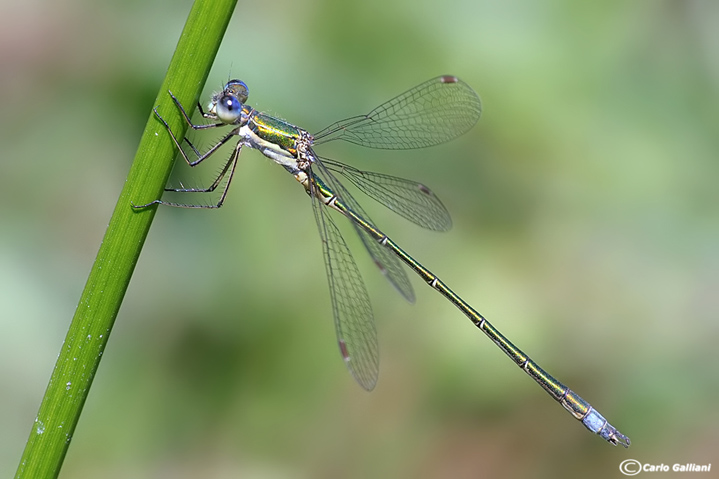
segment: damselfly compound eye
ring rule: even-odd
[[[216,113],[218,118],[224,123],[230,124],[235,122],[240,117],[242,110],[242,104],[238,98],[230,95],[223,95],[219,100],[216,107]]]
[[[232,80],[226,84],[224,88],[224,94],[236,97],[243,105],[247,102],[249,91],[248,87],[243,81],[239,80]]]

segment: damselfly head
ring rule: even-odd
[[[244,103],[247,101],[249,92],[247,85],[243,82],[239,80],[232,80],[225,85],[222,92],[215,93],[212,97],[208,106],[209,113],[215,116],[224,123],[229,124],[237,123],[241,116]]]

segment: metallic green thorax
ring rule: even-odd
[[[297,156],[296,141],[301,137],[299,128],[287,122],[259,112],[256,112],[251,118],[247,126],[258,136],[263,140],[279,146],[293,156]]]

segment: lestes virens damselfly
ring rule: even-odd
[[[360,190],[390,209],[419,225],[432,230],[446,230],[452,225],[448,212],[431,190],[421,183],[379,173],[364,171],[315,154],[314,146],[336,140],[342,140],[369,148],[390,149],[416,149],[440,144],[462,135],[474,126],[481,114],[481,101],[473,89],[455,76],[445,75],[427,81],[382,104],[365,115],[354,116],[334,123],[314,135],[294,125],[256,110],[247,105],[248,89],[244,81],[232,80],[212,96],[206,112],[198,105],[201,116],[215,123],[195,125],[174,94],[168,92],[192,130],[200,130],[229,126],[233,129],[202,154],[185,138],[195,157],[191,160],[156,108],[154,113],[164,125],[187,163],[194,167],[219,150],[222,146],[237,136],[237,144],[215,180],[208,188],[165,188],[169,191],[184,193],[210,193],[219,188],[219,200],[213,205],[179,204],[158,199],[135,208],[142,208],[158,204],[194,208],[217,208],[222,207],[243,146],[256,149],[291,173],[310,196],[322,243],[339,348],[346,365],[359,384],[368,391],[374,389],[379,369],[377,336],[369,297],[355,262],[329,210],[334,210],[348,218],[377,266],[399,292],[410,302],[414,301],[414,292],[401,263],[407,266],[460,310],[506,354],[557,401],[590,430],[614,445],[629,446],[630,440],[614,427],[585,400],[550,375],[505,337],[478,312],[374,225],[366,213],[335,176],[342,175]]]

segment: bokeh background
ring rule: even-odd
[[[361,168],[414,178],[430,185],[453,214],[454,230],[441,234],[424,231],[364,200],[372,217],[390,235],[464,297],[545,368],[588,400],[634,442],[629,451],[609,446],[568,415],[445,300],[416,279],[417,304],[406,304],[377,272],[355,238],[350,240],[372,298],[380,337],[382,363],[379,384],[366,394],[347,374],[336,347],[321,250],[308,197],[290,176],[256,152],[244,152],[226,207],[216,212],[164,208],[158,212],[74,437],[61,478],[339,478],[620,477],[618,463],[631,457],[643,463],[712,463],[719,470],[719,353],[719,187],[719,4],[712,1],[568,1],[287,0],[272,2],[240,2],[206,88],[207,94],[233,76],[250,84],[250,104],[315,132],[337,119],[366,111],[403,90],[439,74],[457,74],[477,90],[485,103],[482,120],[469,134],[447,145],[416,152],[383,152],[331,144],[321,152]],[[0,473],[8,478],[16,468],[52,368],[191,3],[187,0],[130,2],[25,0],[0,3]]]

